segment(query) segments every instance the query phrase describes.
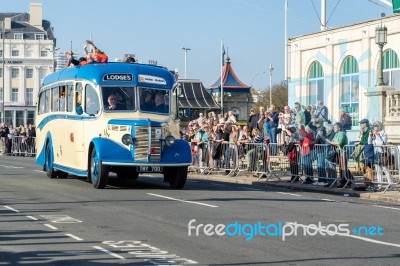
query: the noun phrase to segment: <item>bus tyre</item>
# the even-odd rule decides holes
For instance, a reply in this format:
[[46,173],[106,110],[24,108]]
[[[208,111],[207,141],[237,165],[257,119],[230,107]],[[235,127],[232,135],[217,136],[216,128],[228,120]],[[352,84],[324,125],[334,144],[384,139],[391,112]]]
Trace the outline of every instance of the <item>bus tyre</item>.
[[95,147],[92,151],[91,153],[89,169],[89,176],[94,188],[100,189],[104,189],[106,185],[108,180],[109,170],[107,166],[103,166]]
[[58,178],[62,179],[66,179],[68,177],[68,173],[63,171],[57,171],[57,174]]
[[49,144],[47,144],[46,149],[46,159],[45,163],[46,175],[50,178],[55,178],[57,177],[57,173],[56,172],[53,168],[53,155],[51,151],[51,145]]
[[171,188],[174,189],[182,189],[185,185],[187,178],[188,168],[187,166],[185,167],[181,167],[169,168],[168,167],[167,172],[164,173],[165,180],[169,182]]

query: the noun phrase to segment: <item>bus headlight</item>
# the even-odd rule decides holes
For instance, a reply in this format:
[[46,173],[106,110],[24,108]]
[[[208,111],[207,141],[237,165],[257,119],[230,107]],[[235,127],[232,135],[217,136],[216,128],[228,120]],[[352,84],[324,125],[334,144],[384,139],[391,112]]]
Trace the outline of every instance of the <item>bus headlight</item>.
[[124,134],[122,137],[122,143],[126,145],[131,145],[133,142],[132,136],[129,134]]
[[170,135],[166,137],[165,140],[166,145],[171,146],[175,143],[175,138],[172,136]]

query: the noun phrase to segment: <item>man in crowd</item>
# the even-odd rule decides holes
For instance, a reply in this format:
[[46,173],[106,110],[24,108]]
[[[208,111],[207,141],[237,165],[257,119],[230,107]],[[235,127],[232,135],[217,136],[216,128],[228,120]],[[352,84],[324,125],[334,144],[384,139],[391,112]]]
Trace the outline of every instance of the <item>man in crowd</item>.
[[351,130],[352,126],[352,120],[351,116],[347,113],[346,113],[344,109],[340,109],[340,122],[344,131]]
[[328,109],[326,106],[325,107],[322,100],[318,100],[315,112],[315,116],[316,118],[320,118],[324,120],[324,123],[330,123]]

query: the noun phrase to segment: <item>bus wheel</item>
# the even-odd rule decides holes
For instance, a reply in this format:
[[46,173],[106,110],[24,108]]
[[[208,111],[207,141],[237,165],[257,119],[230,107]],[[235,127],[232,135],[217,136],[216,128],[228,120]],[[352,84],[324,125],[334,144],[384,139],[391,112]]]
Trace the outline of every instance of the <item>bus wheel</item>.
[[121,169],[116,172],[116,174],[119,179],[136,180],[138,179],[139,174],[135,169],[129,168],[124,168],[126,169]]
[[56,172],[53,168],[53,156],[51,150],[51,145],[49,144],[47,144],[46,149],[46,163],[45,161],[46,175],[50,178],[55,178],[57,177],[57,173]]
[[57,171],[57,174],[58,178],[63,179],[67,178],[68,177],[68,173],[63,171]]
[[185,185],[187,178],[188,167],[178,167],[174,168],[170,168],[166,169],[168,171],[164,173],[164,176],[165,180],[169,182],[171,188],[174,189],[182,189]]
[[99,159],[99,155],[96,150],[94,147],[91,153],[89,169],[89,176],[92,183],[94,187],[98,189],[102,189],[105,188],[108,179],[109,171],[108,167],[102,165],[102,161]]

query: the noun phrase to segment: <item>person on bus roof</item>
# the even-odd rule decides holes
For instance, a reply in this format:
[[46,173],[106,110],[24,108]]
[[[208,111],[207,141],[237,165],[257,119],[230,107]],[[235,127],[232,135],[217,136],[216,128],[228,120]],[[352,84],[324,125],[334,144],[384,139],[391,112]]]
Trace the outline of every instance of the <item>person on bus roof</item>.
[[[93,53],[94,61],[99,62],[108,62],[108,57],[105,53],[98,49],[94,43],[90,40],[88,40],[87,39],[86,44],[90,45],[88,44],[92,45],[93,49]],[[85,46],[86,48],[86,45]]]

